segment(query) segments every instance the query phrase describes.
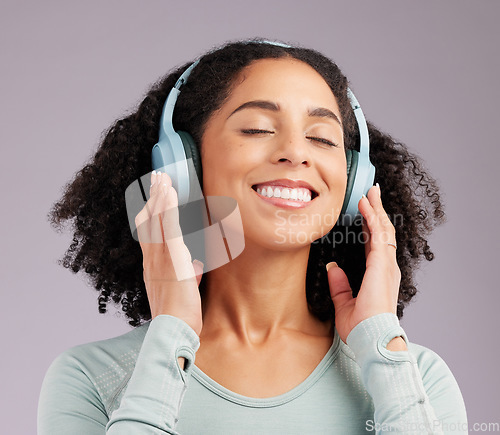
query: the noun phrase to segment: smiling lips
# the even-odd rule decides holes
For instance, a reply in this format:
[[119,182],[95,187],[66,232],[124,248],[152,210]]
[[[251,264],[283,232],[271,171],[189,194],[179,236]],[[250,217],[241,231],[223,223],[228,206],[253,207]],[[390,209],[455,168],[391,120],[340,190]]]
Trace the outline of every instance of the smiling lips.
[[278,198],[292,202],[303,203],[309,203],[317,194],[308,183],[301,181],[297,181],[282,179],[284,180],[278,180],[257,184],[251,187],[260,195],[266,198]]
[[280,198],[308,202],[311,200],[311,192],[309,189],[301,188],[294,188],[292,189],[283,187],[279,187],[263,186],[262,188],[258,187],[256,191],[263,196],[271,198]]

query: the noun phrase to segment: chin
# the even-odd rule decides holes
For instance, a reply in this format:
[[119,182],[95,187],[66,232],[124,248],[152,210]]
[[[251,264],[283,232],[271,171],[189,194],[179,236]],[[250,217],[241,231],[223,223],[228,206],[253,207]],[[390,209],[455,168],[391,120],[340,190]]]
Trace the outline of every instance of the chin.
[[247,243],[256,244],[267,249],[275,251],[288,251],[298,249],[302,249],[311,245],[316,240],[323,236],[328,232],[323,232],[318,229],[308,230],[299,230],[288,227],[276,227],[270,231],[261,231],[257,234],[253,233],[244,233],[249,236],[245,238]]

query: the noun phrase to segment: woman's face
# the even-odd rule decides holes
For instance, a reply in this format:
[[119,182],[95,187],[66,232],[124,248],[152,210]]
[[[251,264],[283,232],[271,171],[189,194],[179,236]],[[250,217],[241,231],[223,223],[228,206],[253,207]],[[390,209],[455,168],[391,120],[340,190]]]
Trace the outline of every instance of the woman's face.
[[273,249],[283,250],[308,245],[332,229],[340,213],[347,185],[346,162],[340,113],[335,97],[324,79],[309,65],[296,59],[282,58],[255,61],[243,70],[236,80],[229,97],[221,108],[211,116],[204,131],[201,147],[203,174],[203,189],[205,196],[228,196],[236,199],[241,213],[246,244],[255,243]]

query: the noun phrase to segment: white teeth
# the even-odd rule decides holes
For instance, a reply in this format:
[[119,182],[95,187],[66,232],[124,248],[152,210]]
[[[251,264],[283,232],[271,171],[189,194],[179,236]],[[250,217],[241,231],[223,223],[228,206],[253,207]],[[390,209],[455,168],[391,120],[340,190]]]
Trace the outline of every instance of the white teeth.
[[256,189],[257,193],[265,197],[273,198],[278,198],[294,200],[298,201],[307,202],[311,201],[311,193],[309,189],[303,188],[296,188],[292,189],[279,186],[266,186],[261,189],[260,187]]

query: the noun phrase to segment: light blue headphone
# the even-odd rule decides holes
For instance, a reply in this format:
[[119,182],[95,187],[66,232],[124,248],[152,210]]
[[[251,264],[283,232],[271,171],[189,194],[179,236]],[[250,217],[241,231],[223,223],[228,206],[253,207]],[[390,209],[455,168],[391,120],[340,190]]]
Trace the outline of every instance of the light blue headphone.
[[[173,127],[173,113],[180,89],[186,82],[193,69],[198,65],[199,59],[187,68],[179,78],[170,92],[164,105],[160,125],[159,140],[152,150],[152,167],[154,171],[169,165],[173,169],[168,173],[178,194],[179,205],[186,204],[195,199],[192,186],[201,185],[202,175],[201,159],[198,148],[190,134],[182,131],[175,131]],[[360,139],[360,151],[346,149],[347,171],[347,188],[341,213],[338,223],[347,226],[353,223],[356,217],[360,215],[357,205],[363,194],[366,194],[373,185],[375,174],[375,168],[369,160],[369,137],[367,124],[362,110],[352,91],[348,89],[347,94],[356,118]],[[268,41],[249,41],[249,43],[264,43],[289,48],[293,48],[283,43]],[[195,172],[189,169],[188,159],[192,159]]]

